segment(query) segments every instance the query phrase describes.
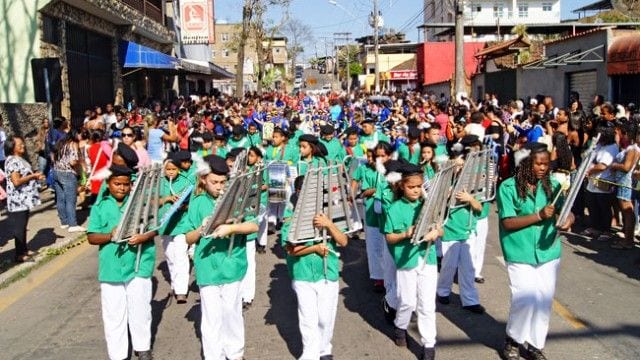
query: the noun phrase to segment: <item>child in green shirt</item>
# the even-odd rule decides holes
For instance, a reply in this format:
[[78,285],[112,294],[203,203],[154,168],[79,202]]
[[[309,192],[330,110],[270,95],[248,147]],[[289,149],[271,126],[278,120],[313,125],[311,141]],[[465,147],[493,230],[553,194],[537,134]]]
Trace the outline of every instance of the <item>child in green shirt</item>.
[[[88,242],[93,245],[99,245],[98,280],[100,281],[102,314],[109,358],[114,359],[124,359],[129,357],[128,333],[131,333],[132,349],[138,353],[139,359],[151,360],[151,329],[152,315],[151,311],[152,285],[151,279],[155,263],[155,248],[153,240],[156,232],[135,235],[125,242],[117,243],[112,241],[121,218],[132,186],[131,181],[132,170],[122,165],[112,165],[109,169],[111,173],[106,182],[108,191],[101,194],[102,199],[91,208],[88,227]],[[136,272],[136,262],[139,245],[142,247],[139,265]]]
[[427,181],[431,180],[435,175],[438,170],[438,166],[435,160],[435,153],[436,145],[430,142],[423,142],[421,145],[421,152],[420,165],[423,169],[424,180]]
[[[298,305],[298,321],[303,343],[303,353],[300,359],[321,359],[332,358],[332,346],[331,342],[337,310],[339,291],[339,263],[336,246],[345,247],[349,238],[324,214],[315,214],[312,225],[320,229],[326,229],[328,237],[326,244],[312,242],[292,244],[287,242],[290,225],[290,217],[297,202],[305,200],[297,198],[303,182],[304,176],[299,176],[295,182],[296,194],[292,195],[290,203],[286,211],[286,219],[282,229],[281,243],[287,252],[287,263],[292,282],[292,287],[296,293]],[[324,265],[327,261],[326,272]]]
[[[201,326],[203,353],[205,358],[217,359],[221,358],[238,359],[244,356],[244,326],[242,312],[241,282],[247,272],[246,236],[259,230],[255,220],[234,224],[224,224],[217,227],[209,238],[202,238],[202,233],[206,218],[213,213],[216,203],[224,188],[228,177],[229,169],[224,159],[215,155],[210,155],[204,159],[207,166],[198,170],[199,176],[197,195],[191,200],[187,216],[189,225],[186,234],[187,243],[191,244],[195,243],[194,262],[196,281],[200,289],[202,321]],[[229,246],[233,236],[234,246],[229,254]]]
[[434,359],[435,355],[436,330],[435,297],[437,278],[437,270],[435,248],[430,243],[443,233],[440,227],[432,230],[423,237],[425,241],[417,245],[411,243],[416,223],[423,204],[422,193],[422,186],[423,182],[422,169],[418,166],[408,163],[401,163],[393,169],[403,175],[396,188],[398,192],[399,198],[386,208],[385,215],[384,232],[387,243],[397,269],[396,277],[397,281],[398,307],[394,322],[395,328],[394,334],[396,345],[407,347],[406,332],[409,325],[412,312],[416,312],[421,341],[424,351],[422,359]]

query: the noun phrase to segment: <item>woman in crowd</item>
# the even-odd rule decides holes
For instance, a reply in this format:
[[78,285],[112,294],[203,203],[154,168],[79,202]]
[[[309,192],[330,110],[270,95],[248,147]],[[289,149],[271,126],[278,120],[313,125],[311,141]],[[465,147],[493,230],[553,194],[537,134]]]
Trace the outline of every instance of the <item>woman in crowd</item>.
[[76,211],[78,180],[83,171],[82,167],[83,163],[80,152],[78,134],[76,130],[71,130],[63,140],[56,144],[56,149],[54,157],[54,185],[56,193],[56,204],[58,213],[61,223],[61,228],[68,228],[68,232],[81,232],[86,230],[77,224]]
[[14,136],[5,141],[4,147],[4,151],[7,156],[5,163],[5,171],[7,178],[6,184],[8,217],[15,240],[15,250],[14,261],[19,262],[30,261],[35,253],[29,250],[27,244],[27,227],[29,218],[29,214],[32,209],[40,204],[38,188],[38,181],[42,181],[45,177],[39,171],[34,172],[30,164],[24,159],[25,149],[24,139],[18,136]]

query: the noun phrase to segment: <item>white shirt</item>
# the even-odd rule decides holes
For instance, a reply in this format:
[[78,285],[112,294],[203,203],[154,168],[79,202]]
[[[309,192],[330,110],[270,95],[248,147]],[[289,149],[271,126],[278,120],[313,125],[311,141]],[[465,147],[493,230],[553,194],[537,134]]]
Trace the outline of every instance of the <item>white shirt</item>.
[[4,161],[5,160],[5,156],[4,147],[7,137],[6,139],[6,134],[4,130],[5,129],[0,128],[0,161]]
[[[596,153],[594,164],[603,164],[607,166],[607,169],[593,176],[594,178],[609,181],[614,181],[614,176],[613,172],[608,167],[614,162],[615,158],[619,151],[619,146],[615,143],[609,145],[603,146],[599,145],[593,150],[597,152]],[[609,193],[612,191],[603,191],[599,189],[595,186],[593,181],[588,181],[587,191],[594,193]]]
[[481,142],[484,138],[485,134],[485,129],[481,124],[471,123],[465,126],[465,133],[469,135],[477,135]]
[[116,117],[115,113],[110,114],[106,113],[103,116],[103,121],[105,124],[105,126],[108,130],[112,124],[116,123]]

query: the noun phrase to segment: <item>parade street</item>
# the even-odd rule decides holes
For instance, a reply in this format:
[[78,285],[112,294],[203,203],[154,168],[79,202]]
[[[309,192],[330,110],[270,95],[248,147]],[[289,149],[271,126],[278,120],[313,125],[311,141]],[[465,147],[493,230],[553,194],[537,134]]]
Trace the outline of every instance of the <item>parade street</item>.
[[[97,248],[85,242],[30,273],[26,278],[14,283],[0,291],[0,346],[3,359],[104,359],[106,352],[100,306],[100,293],[97,278]],[[562,262],[545,354],[551,359],[640,359],[640,273],[631,252],[614,251],[576,236],[564,241]],[[415,359],[421,352],[415,322],[410,327],[409,349],[395,347],[391,338],[393,329],[383,319],[380,304],[381,295],[370,290],[367,277],[364,241],[350,241],[347,248],[341,251],[342,266],[340,295],[333,343],[335,359]],[[476,315],[461,309],[458,297],[454,294],[450,305],[438,305],[437,329],[438,359],[496,359],[503,342],[509,303],[508,278],[497,239],[497,226],[492,226],[489,234],[484,271],[486,283],[478,285],[481,300],[488,312],[484,315]],[[298,326],[296,301],[280,246],[272,250],[275,237],[271,236],[267,254],[257,256],[257,293],[252,307],[245,312],[246,346],[245,359],[293,359],[301,354],[301,340]],[[192,285],[187,304],[177,305],[170,294],[166,264],[158,246],[158,256],[153,284],[153,301],[152,347],[155,359],[201,359],[199,295],[196,286]],[[46,216],[55,216],[51,209],[39,215],[38,225],[46,227]],[[491,213],[491,224],[497,224],[496,214]]]

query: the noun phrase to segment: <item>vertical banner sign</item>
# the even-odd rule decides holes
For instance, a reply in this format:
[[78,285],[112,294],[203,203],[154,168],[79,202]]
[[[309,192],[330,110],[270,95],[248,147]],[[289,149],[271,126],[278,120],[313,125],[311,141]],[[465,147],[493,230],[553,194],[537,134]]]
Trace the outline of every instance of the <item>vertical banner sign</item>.
[[214,42],[214,25],[213,0],[181,0],[181,39],[184,44],[208,44]]

